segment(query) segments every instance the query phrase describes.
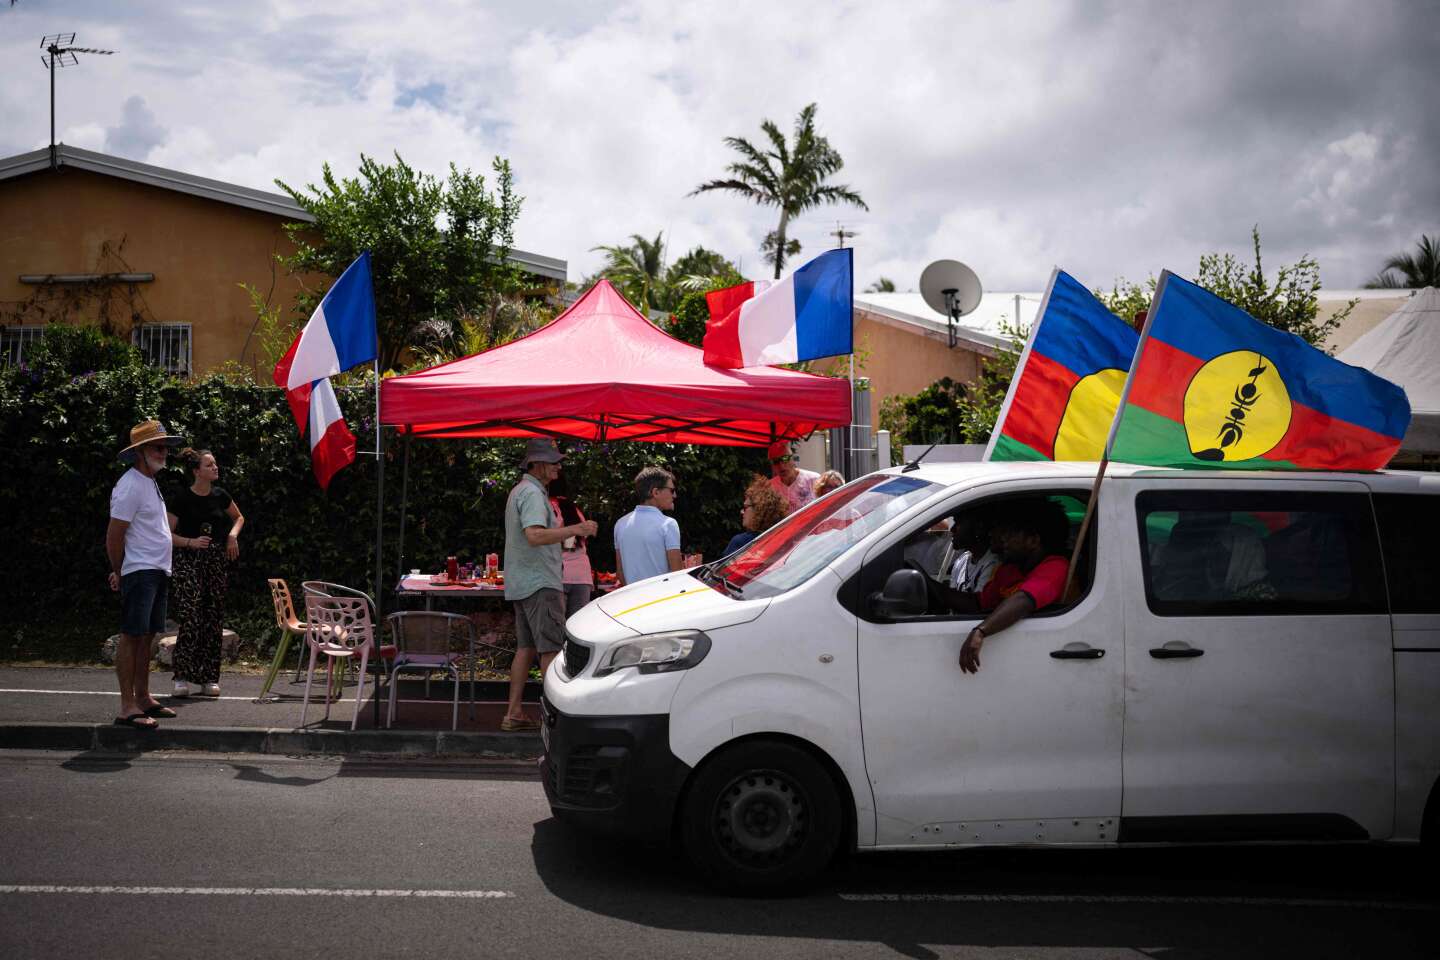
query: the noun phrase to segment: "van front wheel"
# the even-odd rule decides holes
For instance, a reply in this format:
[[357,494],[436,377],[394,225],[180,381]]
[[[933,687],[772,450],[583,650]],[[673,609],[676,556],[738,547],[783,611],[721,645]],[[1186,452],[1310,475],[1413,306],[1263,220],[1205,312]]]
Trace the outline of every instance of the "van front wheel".
[[707,762],[697,774],[685,799],[681,832],[688,855],[708,880],[724,888],[770,892],[787,887],[795,890],[822,871],[834,855],[842,834],[842,818],[835,784],[820,763],[801,748],[778,742],[754,742],[736,746]]

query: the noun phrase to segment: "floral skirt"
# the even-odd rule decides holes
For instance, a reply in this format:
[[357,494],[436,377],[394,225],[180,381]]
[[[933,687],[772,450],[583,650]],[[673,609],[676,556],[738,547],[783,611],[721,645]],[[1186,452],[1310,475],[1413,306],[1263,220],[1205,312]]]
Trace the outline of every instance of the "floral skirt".
[[222,542],[204,550],[182,549],[175,552],[171,598],[179,628],[174,651],[174,680],[200,684],[219,683],[223,622],[227,582],[225,546]]

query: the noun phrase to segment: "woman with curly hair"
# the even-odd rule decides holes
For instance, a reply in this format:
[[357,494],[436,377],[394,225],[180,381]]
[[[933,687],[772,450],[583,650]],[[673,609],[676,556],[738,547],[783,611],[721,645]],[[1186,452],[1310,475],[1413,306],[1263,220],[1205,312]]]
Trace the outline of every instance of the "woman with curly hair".
[[766,478],[757,476],[746,489],[742,509],[742,532],[732,537],[724,552],[727,556],[746,546],[762,532],[775,525],[787,515],[789,508],[787,501]]
[[168,504],[168,517],[175,546],[173,588],[179,627],[174,650],[174,696],[191,696],[190,683],[201,687],[196,692],[208,697],[218,697],[226,587],[226,563],[239,557],[238,537],[245,520],[230,494],[216,484],[220,471],[211,450],[186,448],[179,453],[182,461],[192,473],[193,483]]

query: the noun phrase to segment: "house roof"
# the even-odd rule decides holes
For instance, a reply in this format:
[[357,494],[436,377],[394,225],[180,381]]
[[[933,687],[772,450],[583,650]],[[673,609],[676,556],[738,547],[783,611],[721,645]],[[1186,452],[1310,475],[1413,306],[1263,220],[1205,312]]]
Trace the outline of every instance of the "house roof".
[[[299,222],[314,222],[314,217],[299,206],[287,195],[268,192],[66,145],[60,143],[56,148],[58,165],[113,177],[259,211]],[[50,167],[50,151],[48,147],[27,153],[0,159],[0,181],[44,171]],[[563,281],[567,275],[567,264],[565,260],[511,248],[509,260],[533,274]]]

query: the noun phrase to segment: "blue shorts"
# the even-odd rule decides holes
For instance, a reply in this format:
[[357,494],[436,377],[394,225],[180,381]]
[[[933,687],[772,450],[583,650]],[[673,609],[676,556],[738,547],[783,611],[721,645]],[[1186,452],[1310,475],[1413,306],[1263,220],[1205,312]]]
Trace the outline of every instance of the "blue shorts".
[[131,636],[142,636],[164,632],[166,623],[169,577],[162,569],[142,569],[123,575],[120,580],[121,616],[121,633]]

